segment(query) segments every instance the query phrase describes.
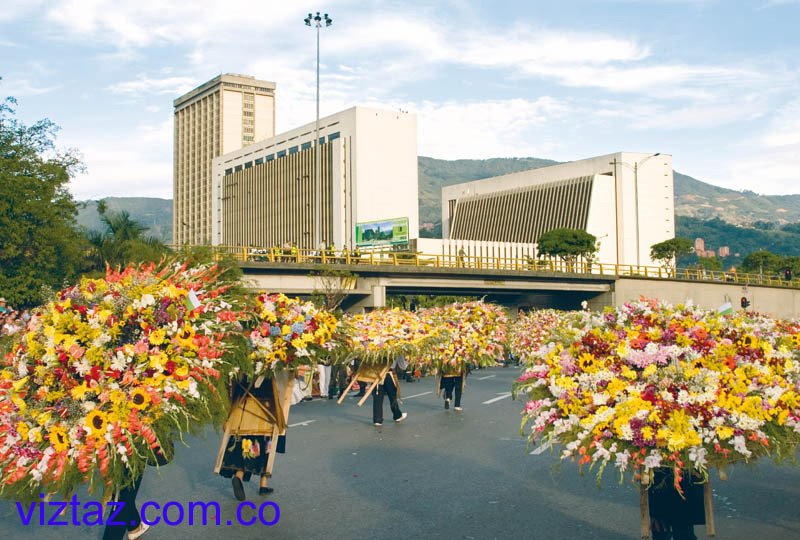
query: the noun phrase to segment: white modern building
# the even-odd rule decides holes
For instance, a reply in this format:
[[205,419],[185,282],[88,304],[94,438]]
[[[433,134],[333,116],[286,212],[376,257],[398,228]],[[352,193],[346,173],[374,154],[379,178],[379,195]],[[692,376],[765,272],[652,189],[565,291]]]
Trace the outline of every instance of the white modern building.
[[654,244],[673,238],[675,233],[672,159],[671,155],[623,152],[444,187],[442,191],[442,212],[443,238],[483,242],[505,242],[536,244],[540,235],[550,230],[563,227],[584,230],[598,238],[599,243],[598,262],[628,265],[655,265],[650,258],[650,247]]
[[321,215],[317,216],[317,194],[314,144],[316,123],[310,123],[213,159],[212,174],[212,244],[232,246],[277,246],[291,241],[301,248],[314,249],[318,226],[321,240],[327,245],[353,247],[364,230],[374,235],[373,224],[402,227],[409,240],[418,237],[418,181],[416,116],[408,113],[361,107],[355,107],[319,119],[321,202]]

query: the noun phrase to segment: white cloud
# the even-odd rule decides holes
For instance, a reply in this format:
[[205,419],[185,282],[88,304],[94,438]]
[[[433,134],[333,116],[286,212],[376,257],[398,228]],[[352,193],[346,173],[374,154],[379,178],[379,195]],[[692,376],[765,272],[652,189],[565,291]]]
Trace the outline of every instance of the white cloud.
[[108,89],[113,93],[119,94],[138,95],[156,94],[161,95],[165,94],[175,96],[180,95],[199,85],[196,78],[175,76],[158,79],[145,76],[141,76],[135,80],[122,82],[111,85]]
[[46,94],[57,90],[62,86],[58,85],[43,86],[24,78],[18,78],[13,75],[7,78],[5,76],[0,82],[0,94],[12,96],[18,98]]
[[172,150],[173,122],[170,118],[154,125],[144,124],[137,126],[131,135],[122,142],[117,138],[99,137],[94,134],[67,134],[59,140],[61,144],[77,146],[74,141],[78,140],[87,170],[85,174],[79,175],[72,180],[70,189],[77,200],[92,199],[110,195],[123,196],[142,196],[172,198],[172,177],[173,173]]

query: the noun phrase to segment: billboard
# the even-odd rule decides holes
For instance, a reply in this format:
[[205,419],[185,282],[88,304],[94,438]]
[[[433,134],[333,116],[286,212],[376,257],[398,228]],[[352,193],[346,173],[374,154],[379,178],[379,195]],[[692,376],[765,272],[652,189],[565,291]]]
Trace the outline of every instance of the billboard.
[[356,245],[361,247],[402,244],[408,243],[409,239],[409,219],[406,217],[358,223],[356,225]]

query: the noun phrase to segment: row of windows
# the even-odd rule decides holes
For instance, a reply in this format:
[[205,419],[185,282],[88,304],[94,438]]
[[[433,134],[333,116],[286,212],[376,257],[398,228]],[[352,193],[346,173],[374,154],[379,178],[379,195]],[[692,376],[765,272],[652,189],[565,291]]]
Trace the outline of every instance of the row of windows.
[[[262,158],[258,158],[254,161],[256,165],[271,161],[277,158],[281,158],[287,156],[287,150],[283,150],[274,154],[270,154]],[[226,176],[235,172],[252,167],[254,162],[253,161],[249,161],[242,165],[238,165],[232,168],[225,168],[225,174]],[[311,142],[305,142],[300,147],[296,146],[293,146],[288,149],[288,155],[296,154],[300,150],[307,150],[311,148]],[[335,132],[328,136],[328,142],[335,140],[340,138],[340,132]],[[325,142],[325,137],[320,137],[319,142],[324,145]]]

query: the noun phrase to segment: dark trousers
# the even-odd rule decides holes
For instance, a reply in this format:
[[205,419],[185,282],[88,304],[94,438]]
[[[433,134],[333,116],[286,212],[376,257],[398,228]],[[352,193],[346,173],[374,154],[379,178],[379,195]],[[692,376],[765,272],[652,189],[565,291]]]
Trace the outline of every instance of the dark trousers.
[[372,395],[373,407],[373,423],[383,423],[383,406],[384,394],[389,396],[390,407],[393,414],[393,420],[399,419],[402,415],[397,398],[397,389],[395,386],[394,381],[391,375],[387,375],[382,384],[377,385]]
[[[119,511],[113,519],[113,523],[124,523],[124,525],[106,525],[103,536],[103,540],[122,540],[126,533],[137,528],[141,521],[138,509],[136,505],[136,498],[143,476],[139,476],[131,487],[129,486],[120,490],[118,500],[120,504],[125,503],[120,510],[119,506],[111,512]],[[108,515],[107,521],[112,516]]]
[[452,399],[455,390],[455,399],[454,406],[460,407],[462,394],[462,385],[463,379],[461,375],[456,377],[442,377],[441,382],[441,386],[444,390],[445,394],[445,399]]
[[703,492],[703,486],[696,483],[689,472],[685,472],[681,482],[681,487],[684,492],[684,496],[680,495],[674,487],[674,477],[671,468],[659,468],[654,470],[654,481],[648,492],[652,536],[654,540],[697,540],[693,529],[695,524],[701,524],[705,523]]
[[341,365],[333,365],[331,368],[331,376],[329,386],[329,396],[336,397],[346,390],[346,367]]

